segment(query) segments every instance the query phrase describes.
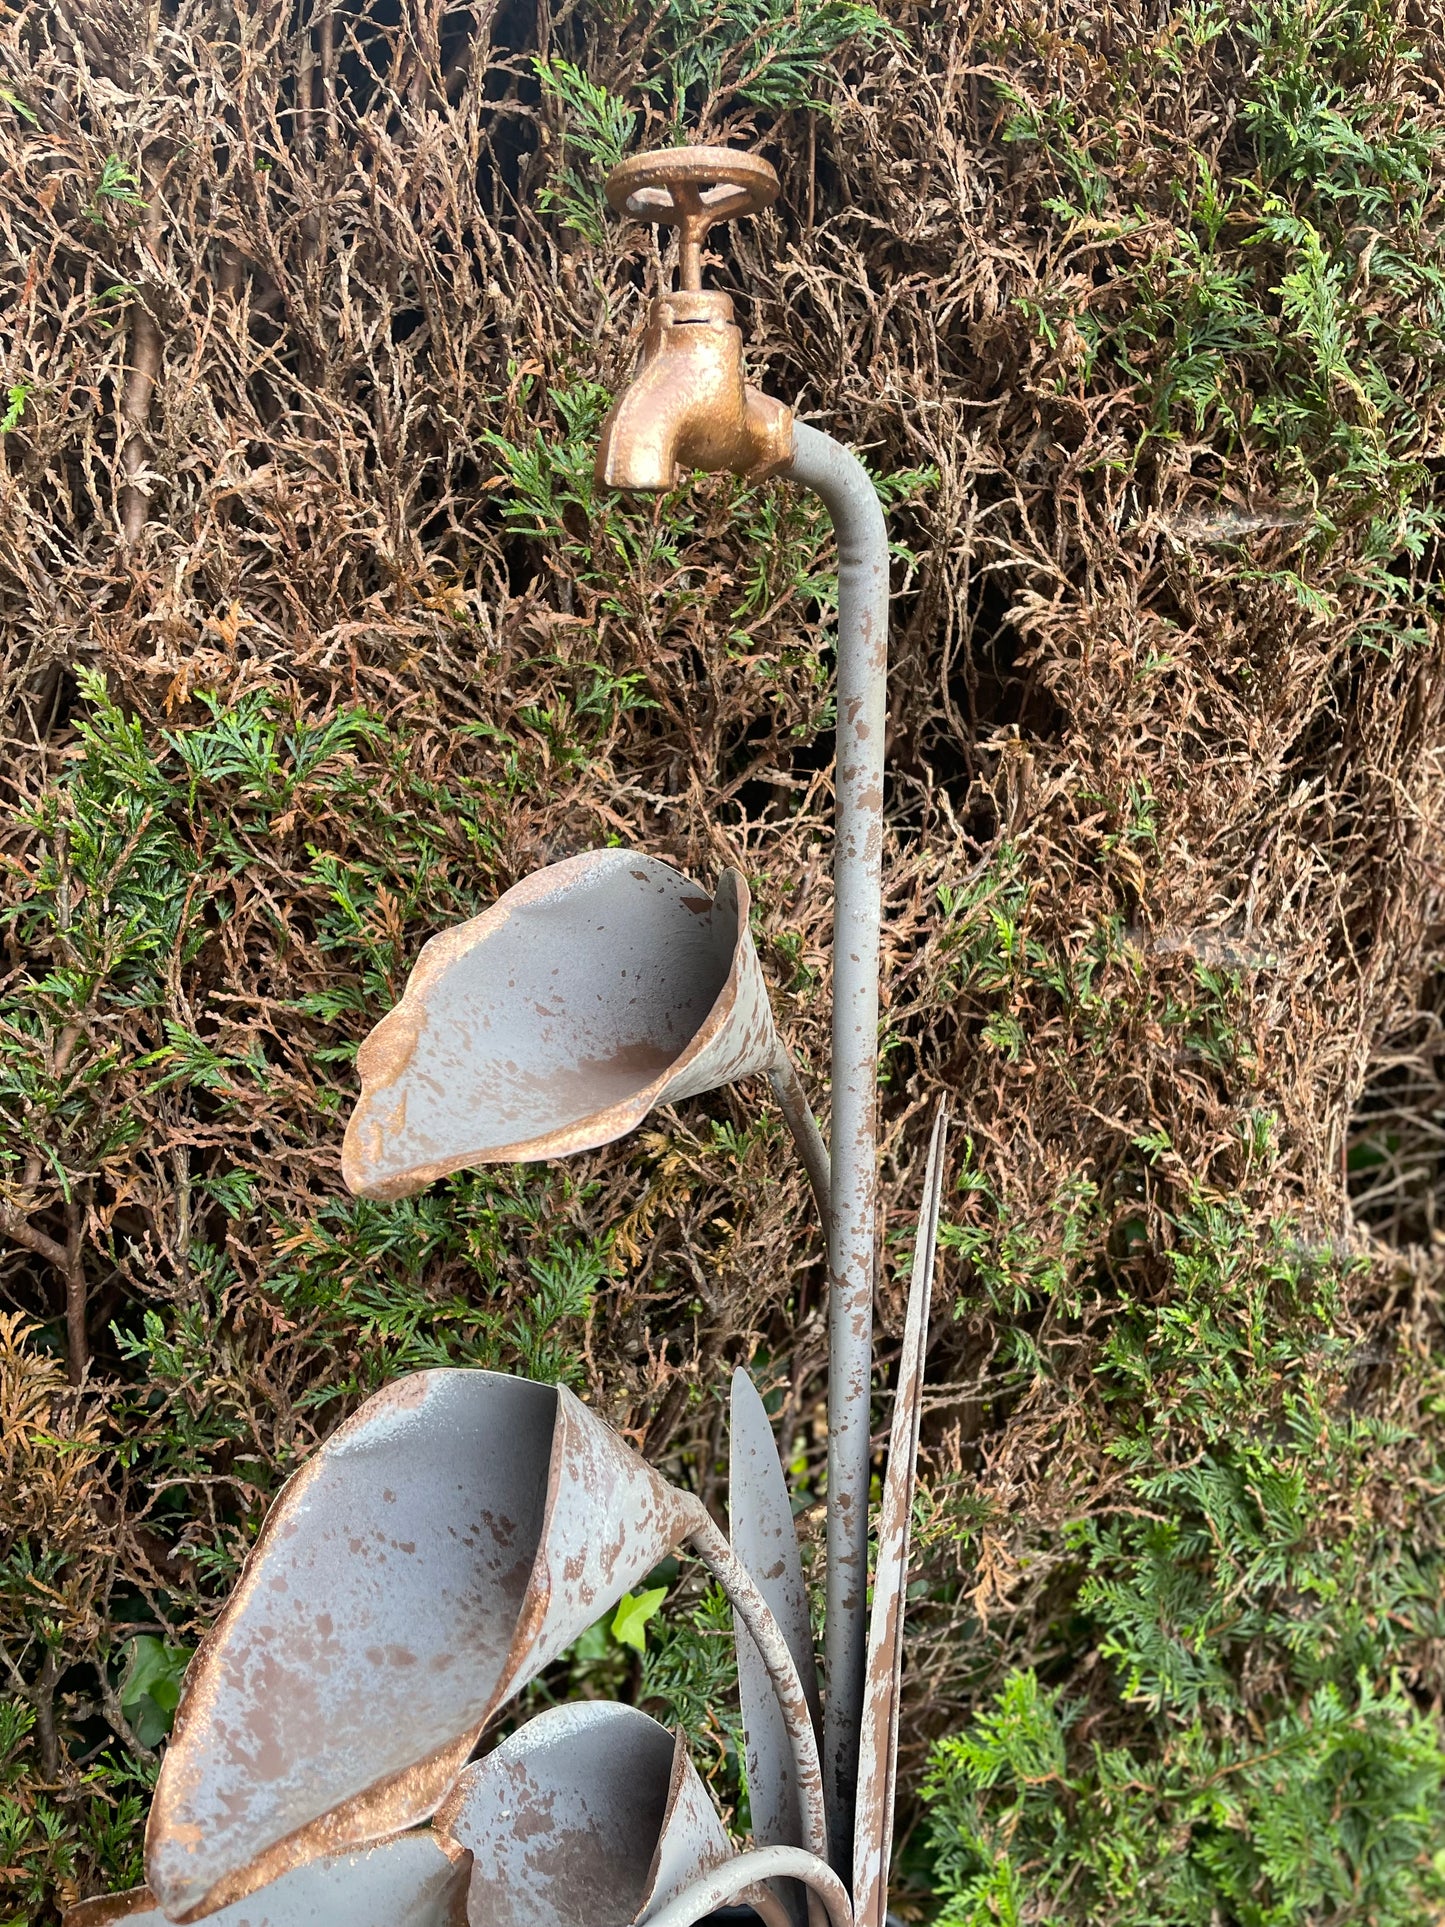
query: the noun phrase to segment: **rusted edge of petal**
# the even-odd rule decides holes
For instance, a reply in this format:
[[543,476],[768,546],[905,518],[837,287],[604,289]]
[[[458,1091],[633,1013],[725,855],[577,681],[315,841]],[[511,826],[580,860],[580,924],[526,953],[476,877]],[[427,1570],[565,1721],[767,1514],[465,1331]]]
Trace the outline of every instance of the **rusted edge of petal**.
[[[545,1502],[538,1546],[513,1638],[484,1718],[484,1727],[508,1698],[569,1645],[586,1624],[613,1606],[633,1582],[685,1539],[691,1524],[689,1497],[674,1488],[618,1435],[563,1386],[559,1385]],[[632,1474],[650,1504],[660,1509],[653,1534],[641,1533],[642,1555],[625,1564],[628,1548],[624,1537],[608,1547],[577,1544],[577,1521],[558,1520],[564,1497],[564,1471],[570,1459],[574,1464],[605,1436],[609,1462],[617,1475]],[[581,1608],[590,1615],[580,1627],[562,1623],[560,1613],[550,1637],[542,1636],[554,1602],[557,1581],[577,1587]],[[584,1494],[605,1517],[612,1492],[588,1490]],[[594,1560],[600,1585],[584,1585]]]
[[[165,1917],[184,1927],[255,1895],[289,1873],[318,1859],[373,1847],[432,1812],[462,1770],[486,1722],[339,1805],[259,1853],[242,1868],[216,1882],[194,1907]],[[452,1843],[444,1842],[450,1857],[457,1857]]]
[[709,1794],[692,1761],[684,1729],[680,1725],[673,1730],[674,1746],[665,1811],[646,1877],[643,1894],[635,1920],[640,1921],[701,1874],[726,1863],[734,1850]]
[[[439,1927],[467,1927],[467,1889],[472,1853],[441,1833],[423,1829],[395,1833],[383,1839],[348,1849],[338,1858],[360,1860],[418,1838],[430,1841],[456,1874],[441,1896],[423,1895],[445,1910],[434,1915]],[[153,1918],[157,1927],[170,1922],[149,1886],[145,1886],[81,1901],[64,1912],[62,1927],[112,1927],[112,1923]],[[289,1901],[277,1882],[270,1882],[235,1905],[253,1897],[261,1917],[268,1917],[279,1903],[283,1917]],[[322,1927],[331,1916],[317,1913],[315,1896],[300,1903],[305,1913],[297,1912],[294,1891],[290,1903],[297,1927]],[[339,1922],[342,1910],[355,1919],[356,1899],[338,1891],[335,1896],[335,1917]],[[253,1917],[250,1907],[240,1927],[249,1927]],[[366,1868],[357,1869],[359,1878],[366,1878]]]
[[66,1910],[63,1916],[63,1927],[110,1927],[110,1923],[119,1922],[149,1911],[159,1912],[158,1904],[148,1887],[143,1886],[120,1893],[83,1900]]
[[[714,908],[731,909],[736,920],[729,974],[706,1017],[685,1049],[659,1081],[659,1091],[653,1102],[666,1100],[668,1089],[680,1083],[697,1058],[720,1036],[739,1001],[744,975],[755,955],[750,926],[751,895],[743,873],[730,866],[722,871],[712,900]],[[774,1038],[771,1064],[763,1068],[777,1067],[787,1060],[777,1038],[762,982],[766,1022]]]
[[359,1134],[367,1126],[366,1107],[405,1073],[420,1033],[419,1002],[441,974],[522,908],[545,900],[607,856],[634,863],[640,858],[671,874],[679,884],[702,895],[702,887],[668,865],[637,851],[590,852],[546,867],[514,885],[488,910],[425,943],[398,1004],[377,1025],[359,1047],[356,1062],[363,1089],[346,1127],[342,1150],[342,1177],[352,1194],[387,1202],[413,1195],[456,1171],[481,1165],[526,1162],[599,1148],[628,1134],[669,1092],[722,1031],[737,1003],[751,948],[750,895],[745,878],[735,869],[724,870],[712,900],[715,908],[730,888],[736,900],[736,925],[729,973],[705,1019],[676,1059],[628,1099],[592,1113],[575,1125],[502,1145],[471,1150],[416,1164],[394,1177],[365,1182],[358,1147]]

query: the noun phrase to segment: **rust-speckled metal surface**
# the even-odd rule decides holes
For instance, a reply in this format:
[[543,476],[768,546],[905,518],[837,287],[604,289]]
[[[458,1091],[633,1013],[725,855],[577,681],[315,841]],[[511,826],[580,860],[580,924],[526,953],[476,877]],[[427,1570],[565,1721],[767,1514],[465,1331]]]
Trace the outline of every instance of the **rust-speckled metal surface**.
[[[426,1829],[399,1835],[362,1852],[320,1859],[284,1875],[271,1886],[209,1917],[213,1927],[465,1927],[470,1858],[466,1851]],[[63,1927],[108,1927],[124,1921],[128,1927],[171,1927],[149,1889],[143,1888],[82,1903],[66,1912]]]
[[436,1826],[474,1856],[468,1907],[472,1927],[630,1927],[701,1874],[727,1861],[733,1852],[717,1814],[678,1737],[637,1709],[607,1701],[553,1707],[530,1721],[463,1774],[436,1817]]
[[823,1779],[813,1716],[794,1657],[764,1595],[727,1538],[699,1502],[688,1542],[720,1582],[732,1607],[765,1664],[787,1736],[802,1839],[807,1852],[822,1860],[828,1859],[828,1834]]
[[637,371],[602,425],[595,465],[596,480],[604,487],[655,492],[675,487],[682,469],[729,472],[756,480],[778,471],[794,454],[793,411],[744,382],[742,334],[733,321],[733,305],[725,294],[708,291],[665,294],[652,303]]
[[726,472],[757,479],[779,472],[794,456],[793,410],[744,382],[743,340],[728,296],[701,289],[702,242],[713,224],[766,208],[780,188],[774,169],[759,156],[701,145],[631,155],[611,171],[604,188],[611,207],[641,221],[679,228],[679,289],[660,296],[651,306],[638,369],[602,425],[595,467],[596,480],[605,487],[656,492],[676,486],[681,468]]
[[724,871],[714,897],[661,861],[620,849],[571,858],[525,878],[483,914],[427,942],[399,1003],[366,1039],[357,1058],[363,1091],[344,1138],[343,1174],[353,1193],[387,1199],[410,1195],[448,1173],[468,1166],[572,1154],[611,1142],[637,1125],[655,1105],[695,1095],[753,1072],[770,1072],[783,1061],[749,927],[747,886],[737,871]]
[[942,1191],[947,1125],[944,1107],[939,1105],[926,1166],[879,1522],[862,1728],[854,1844],[853,1899],[857,1927],[884,1927],[892,1839],[911,1514],[915,1482],[925,1356]]
[[830,1831],[840,1872],[847,1874],[857,1788],[859,1735],[864,1695],[873,1304],[879,1236],[877,1202],[877,1078],[889,579],[887,528],[873,482],[858,457],[826,435],[802,423],[796,429],[794,458],[785,473],[822,499],[837,534],[839,558],[831,1117],[831,1182],[825,1670],[828,1681],[823,1758],[828,1790]]
[[649,224],[675,226],[679,229],[681,289],[694,292],[701,287],[701,244],[712,225],[762,211],[778,197],[779,183],[775,170],[763,157],[717,146],[696,145],[631,155],[612,170],[605,184],[605,196],[613,210]]
[[227,1608],[193,1661],[153,1802],[146,1842],[146,1881],[172,1919],[195,1920],[316,1857],[383,1836],[430,1815],[452,1783],[492,1714],[696,1527],[697,1501],[675,1491],[566,1389],[474,1370],[444,1369],[405,1376],[368,1400],[282,1489]]
[[[738,1367],[732,1378],[730,1420],[729,1519],[732,1544],[773,1612],[797,1667],[816,1729],[820,1720],[820,1705],[808,1603],[793,1516],[779,1454],[764,1404],[747,1372]],[[752,1832],[757,1845],[805,1846],[798,1786],[786,1727],[763,1659],[740,1617],[733,1615]]]

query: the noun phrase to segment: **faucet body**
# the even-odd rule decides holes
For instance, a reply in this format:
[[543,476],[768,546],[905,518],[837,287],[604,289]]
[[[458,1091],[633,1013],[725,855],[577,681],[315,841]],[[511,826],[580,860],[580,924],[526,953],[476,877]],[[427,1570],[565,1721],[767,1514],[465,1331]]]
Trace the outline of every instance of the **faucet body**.
[[755,480],[777,472],[792,459],[794,438],[792,409],[744,383],[741,330],[734,324],[732,300],[718,292],[679,291],[661,296],[652,304],[639,369],[603,423],[595,471],[601,486],[659,492],[676,486],[681,468],[732,472]]

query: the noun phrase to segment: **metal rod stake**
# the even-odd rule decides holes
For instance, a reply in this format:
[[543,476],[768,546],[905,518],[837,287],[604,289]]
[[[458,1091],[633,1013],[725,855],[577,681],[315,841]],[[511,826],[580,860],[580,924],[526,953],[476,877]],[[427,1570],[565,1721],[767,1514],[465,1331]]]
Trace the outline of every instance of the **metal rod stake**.
[[837,536],[839,560],[831,1115],[831,1199],[830,1266],[824,1758],[830,1833],[839,1870],[850,1876],[847,1844],[853,1837],[860,1729],[864,1695],[873,1298],[877,1247],[876,1145],[883,778],[888,626],[888,543],[883,512],[868,472],[852,452],[818,430],[797,422],[793,460],[779,473],[813,491],[827,508]]

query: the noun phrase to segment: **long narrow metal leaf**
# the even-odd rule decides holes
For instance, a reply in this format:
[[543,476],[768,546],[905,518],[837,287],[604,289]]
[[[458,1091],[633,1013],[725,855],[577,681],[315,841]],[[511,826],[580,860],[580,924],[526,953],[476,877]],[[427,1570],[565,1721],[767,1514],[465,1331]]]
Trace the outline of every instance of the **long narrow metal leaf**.
[[[730,1441],[730,1524],[733,1547],[753,1577],[778,1622],[797,1667],[816,1727],[819,1719],[819,1696],[808,1606],[794,1522],[777,1446],[764,1404],[748,1374],[739,1367],[732,1379]],[[802,1846],[798,1790],[789,1740],[763,1660],[741,1620],[735,1616],[734,1626],[753,1839],[759,1845]]]
[[935,1120],[926,1168],[880,1514],[868,1654],[854,1841],[854,1903],[856,1927],[884,1927],[894,1811],[903,1625],[925,1355],[942,1188],[947,1121],[942,1103]]

